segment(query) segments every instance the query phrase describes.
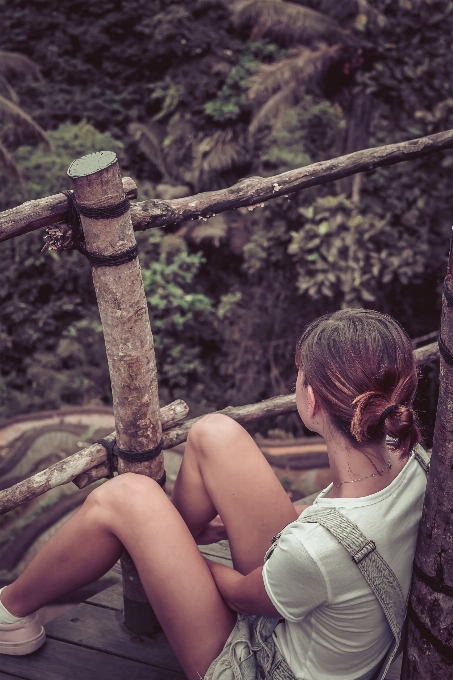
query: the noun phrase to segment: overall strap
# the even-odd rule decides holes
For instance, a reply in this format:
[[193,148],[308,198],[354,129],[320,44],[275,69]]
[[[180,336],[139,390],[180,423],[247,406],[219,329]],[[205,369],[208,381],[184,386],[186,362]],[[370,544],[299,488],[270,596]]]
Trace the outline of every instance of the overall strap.
[[417,444],[413,451],[414,457],[420,465],[424,471],[426,475],[428,475],[430,466],[430,457],[420,444]]
[[[375,543],[364,535],[356,525],[337,509],[325,509],[315,510],[306,516],[301,515],[298,521],[310,523],[317,523],[327,529],[349,553],[372,590],[381,606],[394,637],[393,643],[377,668],[372,680],[383,680],[393,660],[400,652],[402,647],[401,640],[406,613],[407,603],[404,598],[400,584],[396,576],[389,566],[376,549]],[[420,465],[427,476],[430,465],[430,459],[423,447],[417,444],[413,451],[414,457]]]
[[388,623],[396,641],[399,642],[406,612],[406,602],[399,582],[394,573],[376,549],[375,543],[367,538],[360,530],[357,525],[335,508],[316,510],[305,516],[301,516],[299,522],[317,523],[327,529],[348,552],[367,582],[377,599],[383,610]]

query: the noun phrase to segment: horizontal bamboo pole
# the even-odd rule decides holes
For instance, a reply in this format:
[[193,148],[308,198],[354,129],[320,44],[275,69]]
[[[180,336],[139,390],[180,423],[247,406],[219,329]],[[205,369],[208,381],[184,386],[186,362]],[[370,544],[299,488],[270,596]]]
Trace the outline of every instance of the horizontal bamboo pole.
[[[267,178],[257,177],[248,177],[226,189],[198,194],[189,197],[167,201],[154,199],[131,205],[131,216],[134,230],[140,231],[155,227],[178,223],[183,220],[194,219],[201,217],[207,218],[224,211],[245,206],[255,206],[267,200],[360,173],[410,160],[453,147],[453,129],[443,132],[404,142],[363,150],[344,156],[310,165]],[[61,193],[47,198],[29,202],[0,214],[0,242],[31,231],[63,221],[67,218],[67,199]]]
[[[106,450],[102,445],[94,444],[44,470],[0,493],[0,515],[16,507],[31,500],[48,490],[75,480],[79,480],[78,488],[83,488],[94,481],[104,478],[107,472],[106,461]],[[281,415],[294,412],[296,408],[295,394],[290,394],[269,399],[259,403],[238,407],[228,407],[218,412],[226,415],[241,423],[251,422],[261,418]],[[170,426],[187,415],[187,407],[184,402],[178,401],[161,409],[161,418],[164,431],[164,449],[168,449],[186,441],[190,428],[199,418],[192,419],[178,426]],[[415,355],[418,365],[434,360],[439,356],[437,343],[433,343],[425,347],[415,350]],[[104,438],[111,442],[115,436],[115,432]],[[178,404],[184,404],[184,415],[181,415]],[[179,414],[169,414],[171,408]]]

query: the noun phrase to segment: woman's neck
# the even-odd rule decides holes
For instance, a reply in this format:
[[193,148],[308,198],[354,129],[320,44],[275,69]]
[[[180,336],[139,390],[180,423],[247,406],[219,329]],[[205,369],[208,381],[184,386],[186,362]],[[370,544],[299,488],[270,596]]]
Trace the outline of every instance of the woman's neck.
[[404,466],[404,461],[400,461],[397,453],[386,446],[385,440],[378,444],[374,444],[360,449],[355,447],[337,432],[332,432],[331,436],[327,436],[326,440],[333,485],[329,496],[333,498],[354,498],[371,495],[381,490],[390,484]]

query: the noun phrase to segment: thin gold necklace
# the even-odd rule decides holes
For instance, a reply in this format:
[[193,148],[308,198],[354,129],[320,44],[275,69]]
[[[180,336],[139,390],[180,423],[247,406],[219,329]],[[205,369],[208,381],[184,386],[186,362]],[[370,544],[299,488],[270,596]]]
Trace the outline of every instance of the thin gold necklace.
[[349,483],[357,483],[369,478],[371,478],[380,475],[387,470],[391,470],[392,468],[391,459],[389,456],[389,458],[386,465],[385,466],[382,470],[378,470],[373,473],[369,475],[356,480],[349,480],[341,482],[332,488],[331,492],[332,491],[340,487],[341,485]]

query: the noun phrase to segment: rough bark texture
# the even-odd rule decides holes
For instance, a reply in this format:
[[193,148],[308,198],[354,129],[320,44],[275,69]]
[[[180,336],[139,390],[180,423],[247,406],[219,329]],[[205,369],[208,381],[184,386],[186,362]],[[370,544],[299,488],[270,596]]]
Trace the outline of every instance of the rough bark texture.
[[[185,402],[181,400],[177,400],[162,408],[160,412],[162,428],[164,431],[164,442],[165,440],[165,431],[187,416],[189,408]],[[82,489],[96,481],[107,477],[109,472],[109,467],[104,455],[103,462],[84,472],[72,480],[79,489]],[[114,462],[114,469],[117,470],[116,459]],[[163,447],[168,449],[168,446]]]
[[[110,375],[118,448],[139,453],[156,447],[162,439],[157,372],[151,328],[138,257],[129,262],[116,266],[93,266],[92,274],[103,330]],[[83,157],[74,162],[68,170],[77,203],[87,208],[98,208],[121,203],[125,197],[119,166],[114,152],[100,152]],[[95,219],[81,215],[81,219],[87,251],[99,255],[110,256],[126,251],[136,245],[129,209],[124,215],[103,219]],[[153,613],[132,560],[126,555],[122,560],[123,590],[125,605],[125,625],[137,634],[152,633],[155,626],[149,623]],[[159,480],[164,473],[163,455],[161,451],[158,456],[146,461],[127,461],[117,458],[118,473],[134,472]]]
[[[93,267],[92,273],[103,329],[110,374],[118,444],[119,448],[138,452],[153,448],[159,443],[162,435],[160,420],[157,376],[152,335],[139,263],[137,258],[131,262],[115,267]],[[84,157],[73,163],[68,172],[71,178],[76,200],[80,205],[97,208],[120,203],[125,197],[118,162],[104,166],[104,159],[115,155],[103,152]],[[96,254],[111,255],[124,251],[136,245],[129,212],[119,217],[107,219],[93,219],[81,216],[87,250]],[[119,473],[131,471],[147,475],[157,479],[163,474],[163,459],[161,455],[150,462],[130,463],[119,459],[118,466]]]
[[[177,223],[183,220],[206,217],[235,208],[254,205],[270,199],[343,178],[348,176],[424,156],[434,152],[453,147],[453,129],[414,140],[356,152],[334,159],[317,163],[268,178],[249,177],[226,189],[169,201],[153,200],[137,203],[131,206],[131,217],[135,231]],[[14,237],[63,220],[67,219],[67,202],[63,195],[56,195],[45,199],[29,202],[0,214],[0,242]]]
[[[403,664],[402,680],[446,680],[453,677],[453,521],[452,510],[453,488],[453,367],[447,364],[441,356],[440,363],[440,387],[429,476],[416,553],[408,617],[408,633]],[[453,352],[453,311],[443,295],[442,304],[441,337],[448,348]],[[453,279],[448,275],[445,285],[453,296]]]
[[[75,481],[82,488],[105,477],[107,473],[106,452],[103,446],[95,444],[78,452],[6,490],[0,492],[0,515],[40,495],[51,488]],[[236,407],[228,407],[218,413],[224,413],[240,423],[247,423],[261,418],[285,414],[296,411],[295,394],[271,398],[260,403]],[[173,427],[175,423],[182,419],[189,410],[186,404],[178,400],[161,409],[161,418],[164,440],[164,449],[169,449],[186,440],[190,427],[198,418],[191,419],[179,426]],[[437,342],[415,350],[418,366],[439,357]],[[107,439],[115,437],[115,431]]]
[[[29,201],[19,206],[0,213],[0,242],[8,240],[22,234],[24,234],[68,219],[68,201],[65,195],[60,193],[45,198]],[[127,177],[122,179],[124,192],[128,198],[132,200],[137,198],[137,187],[134,180]]]

